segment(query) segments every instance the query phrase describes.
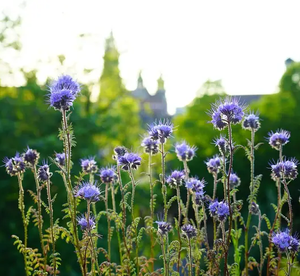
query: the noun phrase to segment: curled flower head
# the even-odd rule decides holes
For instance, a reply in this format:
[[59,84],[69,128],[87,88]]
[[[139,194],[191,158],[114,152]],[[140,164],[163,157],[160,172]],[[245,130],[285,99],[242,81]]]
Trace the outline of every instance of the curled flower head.
[[220,168],[221,168],[221,162],[219,156],[215,156],[212,158],[207,160],[205,163],[207,166],[208,172],[212,174],[214,174],[218,173]]
[[209,206],[209,209],[211,216],[216,217],[221,221],[224,221],[227,217],[229,214],[229,207],[227,203],[220,201],[222,202],[218,202],[216,199],[215,201],[211,202]]
[[258,215],[260,211],[259,206],[259,205],[254,202],[252,202],[251,205],[250,209],[250,213],[254,215]]
[[162,122],[164,121],[160,121],[158,124],[154,124],[150,125],[148,131],[149,135],[152,140],[157,140],[160,142],[158,143],[164,144],[168,138],[170,138],[171,135],[173,131],[173,124],[168,121]]
[[204,193],[203,188],[201,191],[197,192],[195,192],[195,202],[198,206],[199,205],[204,201]]
[[190,161],[194,158],[195,154],[195,153],[197,149],[195,146],[192,146],[192,147],[189,145],[184,141],[180,143],[177,143],[175,146],[175,151],[179,160],[182,161]]
[[33,167],[37,165],[40,154],[35,150],[31,149],[28,147],[26,151],[23,155],[24,160],[26,165],[29,167]]
[[283,162],[278,162],[274,164],[270,163],[271,167],[271,172],[272,170],[271,176],[274,181],[276,181],[276,180],[281,178],[283,169]]
[[99,201],[99,198],[101,193],[99,188],[93,183],[87,182],[83,182],[81,186],[77,192],[75,196],[78,197],[80,197],[86,200],[91,202],[95,202]]
[[118,160],[118,164],[124,171],[128,171],[131,169],[129,168],[137,170],[136,169],[141,165],[141,158],[138,154],[132,153],[125,153],[124,155],[119,157]]
[[77,221],[79,226],[80,226],[83,231],[87,229],[87,230],[91,230],[91,229],[95,228],[96,222],[95,224],[95,219],[92,217],[88,218],[90,219],[88,221],[87,218],[83,215],[78,217],[77,216]]
[[56,153],[55,161],[61,166],[65,166],[65,153]]
[[197,231],[195,227],[193,225],[189,224],[186,224],[182,226],[181,229],[188,239],[190,239],[196,236],[197,235]]
[[38,180],[41,182],[45,182],[49,180],[51,178],[52,174],[50,171],[49,165],[44,162],[44,164],[43,165],[39,167],[38,172]]
[[239,177],[233,172],[232,171],[229,177],[229,184],[231,189],[237,188],[240,185],[241,181]]
[[171,224],[162,220],[158,221],[155,222],[158,224],[158,234],[162,236],[167,235],[169,231],[170,232],[172,229],[172,228]]
[[115,160],[118,160],[119,157],[123,156],[128,152],[127,148],[126,148],[122,146],[118,146],[114,148],[114,155],[111,157]]
[[16,153],[15,157],[8,159],[10,158],[5,158],[3,161],[7,172],[10,176],[14,176],[18,174],[19,173],[24,173],[24,172],[26,168],[25,161],[23,157],[18,154],[20,153]]
[[100,177],[102,182],[106,184],[109,184],[115,182],[117,179],[117,175],[114,167],[105,167],[107,168],[102,168],[100,171]]
[[230,148],[227,140],[224,136],[220,135],[220,137],[214,140],[215,147],[216,146],[217,146],[219,150],[221,155],[226,156],[230,152]]
[[50,85],[49,89],[50,93],[48,95],[49,100],[48,98],[49,103],[54,109],[62,111],[65,110],[69,110],[69,109],[73,104],[73,102],[80,91],[80,85],[69,76],[65,75],[60,77]]
[[82,171],[86,173],[90,173],[95,174],[98,170],[97,164],[93,157],[88,158],[90,159],[81,159],[81,163]]
[[200,180],[196,177],[195,177],[188,179],[185,184],[186,188],[190,189],[195,193],[200,193],[204,194],[203,190],[205,185],[205,181],[204,180]]
[[296,252],[299,250],[299,240],[295,237],[291,236],[288,229],[285,230],[287,231],[280,231],[274,234],[272,238],[272,241],[277,248],[282,252],[288,250],[295,253]]
[[222,130],[227,127],[229,123],[233,124],[237,124],[238,123],[243,119],[245,106],[244,106],[235,98],[231,98],[229,97],[224,100],[217,103],[213,105],[212,109],[210,112],[212,119],[210,122],[214,125],[214,127],[220,130]]
[[298,162],[295,158],[293,158],[289,160],[279,161],[277,163],[273,164],[271,162],[271,172],[272,170],[271,176],[274,181],[284,178],[292,180],[296,179],[298,174],[297,168]]
[[243,128],[252,131],[257,131],[260,127],[260,123],[258,115],[254,114],[255,113],[251,113],[247,115],[246,116],[242,124]]
[[268,140],[271,147],[277,150],[280,150],[281,147],[285,145],[289,142],[290,134],[291,133],[285,130],[278,130],[274,133],[273,131],[269,132],[269,135]]
[[185,177],[185,173],[182,171],[174,170],[168,177],[166,181],[170,186],[172,188],[176,188],[182,185],[182,183]]
[[158,141],[156,140],[154,140],[149,137],[145,137],[142,142],[141,145],[143,148],[144,146],[145,153],[151,153],[153,155],[157,154],[159,150],[158,145]]

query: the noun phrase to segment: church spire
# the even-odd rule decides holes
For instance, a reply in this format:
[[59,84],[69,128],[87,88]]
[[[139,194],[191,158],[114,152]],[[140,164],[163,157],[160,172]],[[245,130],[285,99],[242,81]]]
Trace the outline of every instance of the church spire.
[[158,86],[157,89],[158,90],[163,90],[164,91],[165,90],[164,85],[164,81],[162,77],[162,74],[161,74],[157,81]]
[[137,83],[137,88],[143,88],[144,87],[143,82],[142,74],[142,70],[140,70],[139,73]]

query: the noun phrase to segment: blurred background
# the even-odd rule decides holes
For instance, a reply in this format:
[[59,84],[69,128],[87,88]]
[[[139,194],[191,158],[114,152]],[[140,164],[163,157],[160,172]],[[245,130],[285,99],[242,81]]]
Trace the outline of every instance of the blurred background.
[[[169,145],[170,153],[167,157],[167,172],[183,167],[174,154],[174,142],[184,140],[198,147],[197,156],[190,164],[191,175],[203,176],[207,182],[207,194],[212,192],[212,178],[207,172],[204,161],[218,152],[211,141],[221,133],[207,123],[210,119],[207,113],[213,102],[225,95],[236,95],[249,106],[248,110],[259,111],[262,125],[257,134],[257,141],[265,142],[256,153],[256,174],[263,174],[258,202],[263,212],[273,219],[274,211],[270,203],[276,203],[276,186],[270,178],[269,161],[278,159],[278,152],[270,148],[265,138],[269,132],[282,128],[291,132],[290,143],[284,147],[284,156],[300,158],[300,43],[298,13],[300,6],[299,1],[212,1],[208,2],[190,1],[67,1],[12,0],[0,2],[0,158],[13,156],[16,151],[21,152],[28,146],[39,151],[44,160],[63,150],[57,137],[60,124],[60,113],[50,109],[46,103],[47,87],[51,80],[62,74],[70,74],[82,84],[82,94],[76,101],[71,117],[74,126],[77,145],[73,152],[73,171],[76,175],[80,169],[79,159],[94,155],[100,167],[113,164],[112,151],[115,146],[122,145],[142,154],[140,143],[149,123],[161,119],[170,119],[177,128]],[[22,237],[22,223],[17,204],[18,192],[17,179],[6,175],[5,167],[1,167],[0,204],[1,223],[0,238],[0,275],[21,275],[23,271],[23,259],[13,245],[12,234]],[[246,200],[249,189],[249,162],[241,150],[236,153],[233,168],[242,181],[237,197]],[[144,164],[136,174],[141,179],[138,189],[136,201],[141,216],[148,215],[149,203],[144,200],[149,194],[149,187],[144,173],[147,169],[147,156],[143,154]],[[58,248],[63,260],[61,275],[79,275],[72,246],[59,241]],[[57,193],[55,217],[61,218],[60,206],[65,202],[66,196],[60,176],[53,174],[53,193]],[[299,178],[290,184],[294,210],[294,229],[300,231],[299,190]],[[235,142],[245,145],[251,134],[237,125],[234,129]],[[25,172],[24,190],[35,189],[33,177],[30,172]],[[39,247],[37,230],[31,227],[29,245]],[[104,237],[100,245],[106,247],[106,219],[102,217],[103,229],[99,230]],[[27,207],[33,203],[28,192],[24,200]],[[160,188],[157,184],[157,190],[160,202]],[[176,205],[170,216],[176,215]],[[104,209],[104,204],[100,203],[98,209]],[[245,203],[243,213],[248,211]],[[156,211],[160,212],[161,206],[157,206]],[[257,223],[257,218],[253,218],[253,224]],[[149,253],[147,248],[141,254]],[[282,210],[287,214],[287,206]],[[157,156],[155,162],[160,164]]]

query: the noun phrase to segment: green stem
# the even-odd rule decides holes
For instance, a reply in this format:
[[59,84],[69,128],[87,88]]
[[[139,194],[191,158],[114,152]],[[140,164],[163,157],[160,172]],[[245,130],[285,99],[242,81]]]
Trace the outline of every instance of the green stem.
[[164,204],[164,219],[166,223],[167,221],[168,210],[167,207],[167,188],[165,184],[165,158],[164,145],[165,144],[161,143],[161,153],[162,171],[162,180],[161,178],[162,184],[162,192]]
[[167,264],[165,248],[164,243],[164,239],[162,235],[161,238],[161,246],[163,255],[164,269],[164,276],[169,276],[168,268],[168,264]]
[[293,223],[293,215],[292,211],[291,196],[286,182],[285,179],[284,180],[283,185],[284,183],[284,188],[288,196],[288,200],[286,201],[288,201],[289,213],[289,219],[290,217],[289,225],[290,233],[292,233]]
[[[187,193],[186,210],[185,219],[185,223],[188,223],[189,219],[188,216],[189,210],[190,194],[190,189],[187,189]],[[189,169],[187,165],[187,161],[183,161],[184,167],[185,177],[185,181],[187,181],[189,177]]]
[[[151,223],[151,227],[152,228],[154,220],[154,190],[153,192],[154,186],[152,180],[152,154],[150,150],[149,157],[148,172],[149,176],[150,188],[150,205]],[[153,234],[151,229],[150,230],[150,258],[153,259],[154,257],[154,239]],[[153,260],[151,267],[152,273],[154,270],[154,262]]]
[[189,249],[189,260],[190,264],[189,269],[189,276],[192,276],[192,262],[193,264],[192,257],[192,248],[190,239],[188,239]]
[[108,261],[111,262],[111,231],[110,217],[108,213],[109,212],[108,207],[108,184],[106,184],[105,189],[105,204],[107,220],[108,230],[107,240],[108,248]]
[[178,185],[176,189],[177,191],[177,195],[178,211],[178,234],[179,246],[177,262],[177,271],[179,274],[180,268],[181,251],[181,249],[182,244],[181,239],[180,227],[181,221],[181,212],[180,195],[180,188]]

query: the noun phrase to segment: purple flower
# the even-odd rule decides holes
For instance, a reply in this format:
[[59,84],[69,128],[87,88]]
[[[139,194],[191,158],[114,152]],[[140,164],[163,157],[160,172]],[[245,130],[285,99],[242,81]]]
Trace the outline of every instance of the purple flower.
[[99,201],[100,194],[101,194],[100,190],[95,184],[88,182],[83,182],[81,186],[77,192],[75,196],[78,197],[80,197],[88,201],[93,202]]
[[48,99],[49,103],[54,109],[62,111],[65,110],[69,110],[69,109],[73,104],[73,102],[80,91],[80,85],[69,76],[65,75],[60,77],[50,85],[49,89],[50,93],[48,95]]
[[160,142],[158,143],[164,144],[168,138],[170,138],[171,135],[173,131],[173,124],[168,121],[162,122],[164,121],[160,121],[158,124],[154,124],[150,125],[148,131],[149,135],[152,140],[157,140]]
[[98,170],[97,164],[93,157],[88,158],[90,159],[81,159],[81,163],[82,171],[86,173],[90,173],[95,174]]
[[213,105],[212,109],[210,112],[212,119],[210,122],[214,125],[214,127],[220,130],[222,130],[227,127],[228,123],[235,124],[239,123],[242,119],[244,115],[244,112],[245,106],[241,105],[239,101],[235,98],[226,98],[223,102],[221,101]]
[[29,167],[35,167],[33,166],[37,165],[38,161],[40,155],[39,154],[36,150],[31,149],[28,147],[26,151],[23,155],[24,160],[26,165]]
[[124,155],[119,157],[118,160],[118,164],[124,171],[128,171],[131,169],[129,168],[134,169],[136,170],[141,164],[141,158],[138,154],[132,153],[125,153]]
[[228,142],[224,136],[220,135],[220,137],[214,140],[215,147],[216,146],[217,146],[220,152],[223,156],[226,156],[230,151],[229,145]]
[[212,174],[214,174],[218,173],[220,168],[221,168],[221,162],[219,156],[215,156],[212,158],[207,160],[205,163],[207,166],[208,172]]
[[90,230],[94,228],[95,228],[96,222],[95,224],[95,219],[92,217],[89,218],[89,224],[87,218],[83,215],[78,217],[77,216],[77,221],[79,226],[80,226],[83,231],[87,229]]
[[119,157],[123,156],[128,152],[127,148],[126,148],[122,146],[118,146],[114,148],[114,155],[111,157],[115,160],[118,160]]
[[176,188],[182,185],[182,181],[183,181],[185,177],[185,173],[182,171],[174,170],[168,177],[166,181],[170,186],[172,188]]
[[107,168],[102,168],[100,171],[100,177],[102,182],[108,184],[115,182],[117,180],[117,176],[115,170],[115,168],[113,167],[105,167]]
[[289,142],[290,134],[291,133],[285,130],[277,130],[275,133],[271,131],[269,134],[268,140],[271,147],[277,150],[280,150],[281,147]]
[[260,127],[259,117],[255,114],[253,113],[249,113],[251,114],[246,115],[242,124],[243,128],[252,131],[257,131]]
[[203,193],[203,189],[205,185],[205,181],[204,180],[200,180],[195,177],[193,178],[191,178],[187,180],[185,184],[186,188],[191,189],[193,192],[198,193]]
[[167,222],[164,222],[163,220],[161,221],[156,221],[156,222],[158,225],[158,233],[163,236],[167,234],[169,233],[167,232],[170,232],[172,228],[171,224]]
[[230,189],[232,189],[236,188],[240,185],[241,181],[239,177],[233,172],[232,171],[229,177],[229,181]]
[[51,172],[50,174],[50,170],[49,165],[44,162],[44,164],[43,165],[39,167],[38,172],[38,180],[41,182],[45,182],[49,180],[51,178],[52,174]]
[[141,145],[143,148],[144,146],[145,153],[151,153],[153,155],[157,154],[159,150],[158,145],[158,141],[156,140],[154,140],[149,137],[145,137],[142,142]]
[[195,227],[190,224],[186,224],[182,226],[181,229],[188,239],[190,239],[196,236],[197,235],[197,231]]
[[61,166],[65,166],[65,153],[56,153],[55,161]]
[[195,155],[195,153],[197,149],[195,146],[190,146],[184,141],[180,143],[177,143],[175,146],[175,151],[179,160],[182,161],[191,161]]
[[273,164],[271,162],[271,172],[272,170],[271,176],[274,181],[284,178],[292,180],[296,179],[298,174],[297,168],[298,162],[295,158],[290,159],[292,160],[285,160],[281,162],[278,161],[277,163]]
[[5,157],[3,161],[7,172],[10,176],[14,176],[18,174],[19,173],[24,173],[26,167],[24,158],[19,155],[19,153],[16,153],[15,157],[8,159],[10,158]]
[[295,237],[291,236],[288,229],[285,230],[287,231],[282,232],[278,232],[273,235],[272,240],[272,241],[277,248],[281,251],[283,252],[284,251],[289,250],[295,253],[296,252],[299,250],[299,241],[295,235]]
[[225,220],[229,214],[229,207],[227,203],[223,202],[224,201],[219,202],[216,200],[212,202],[211,202],[209,206],[209,209],[211,216],[216,217],[221,221]]

